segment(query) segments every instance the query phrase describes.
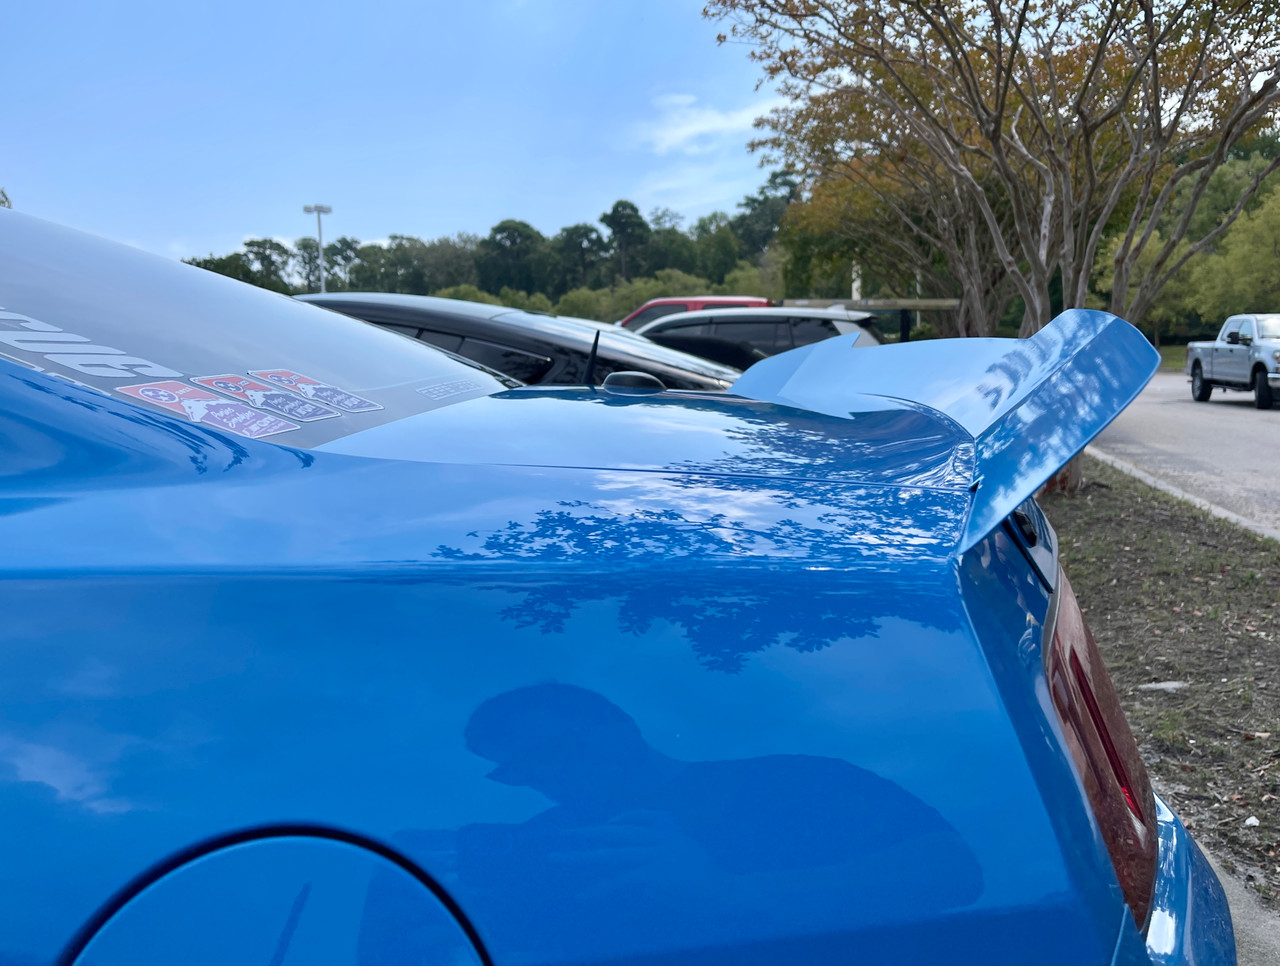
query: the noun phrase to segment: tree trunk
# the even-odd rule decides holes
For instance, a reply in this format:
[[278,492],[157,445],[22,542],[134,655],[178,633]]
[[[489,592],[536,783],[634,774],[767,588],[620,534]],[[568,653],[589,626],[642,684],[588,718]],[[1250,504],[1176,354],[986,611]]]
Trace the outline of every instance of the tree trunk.
[[1062,493],[1069,496],[1075,496],[1082,487],[1083,481],[1082,465],[1083,455],[1077,455],[1070,460],[1049,479],[1037,494],[1038,497],[1048,493]]

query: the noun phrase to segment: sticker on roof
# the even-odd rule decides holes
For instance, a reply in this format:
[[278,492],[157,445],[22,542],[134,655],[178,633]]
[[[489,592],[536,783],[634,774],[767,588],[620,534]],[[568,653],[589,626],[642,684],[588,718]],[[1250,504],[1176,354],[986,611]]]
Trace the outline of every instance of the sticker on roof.
[[239,402],[233,402],[200,388],[176,381],[162,381],[117,388],[118,392],[155,405],[195,422],[255,439],[300,428],[298,424],[274,416],[261,413]]
[[301,422],[307,422],[341,415],[337,410],[245,376],[234,374],[224,374],[219,376],[191,377],[192,382],[232,397],[260,409]]
[[364,398],[290,370],[253,370],[248,374],[263,379],[306,397],[350,413],[356,413],[381,410],[383,406]]
[[477,391],[483,391],[483,386],[473,380],[463,379],[437,383],[419,388],[415,391],[433,400],[437,401],[454,396]]

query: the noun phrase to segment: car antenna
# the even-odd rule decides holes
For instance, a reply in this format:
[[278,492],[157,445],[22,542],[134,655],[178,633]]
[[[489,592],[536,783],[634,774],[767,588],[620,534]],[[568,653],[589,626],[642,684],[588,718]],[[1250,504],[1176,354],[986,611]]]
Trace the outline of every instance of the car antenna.
[[585,380],[587,386],[594,388],[594,373],[601,331],[597,329],[587,361]]

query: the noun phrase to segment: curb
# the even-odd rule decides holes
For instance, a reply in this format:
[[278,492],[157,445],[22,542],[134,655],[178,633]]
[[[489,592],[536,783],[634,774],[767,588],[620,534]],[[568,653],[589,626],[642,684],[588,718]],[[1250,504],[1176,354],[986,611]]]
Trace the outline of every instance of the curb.
[[1207,512],[1213,516],[1233,523],[1265,538],[1280,541],[1280,531],[1260,524],[1225,508],[1179,489],[1130,463],[1104,452],[1092,444],[1085,448],[1084,453],[1161,491],[1168,495],[1191,504]]

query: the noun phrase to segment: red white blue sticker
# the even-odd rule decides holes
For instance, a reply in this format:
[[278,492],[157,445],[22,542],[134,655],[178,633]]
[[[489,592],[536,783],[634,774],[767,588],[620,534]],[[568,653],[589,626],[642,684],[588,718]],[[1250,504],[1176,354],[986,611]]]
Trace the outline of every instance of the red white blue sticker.
[[364,398],[290,370],[251,370],[249,375],[268,381],[307,398],[350,413],[359,413],[383,409],[381,405]]
[[224,394],[260,409],[301,422],[307,422],[341,415],[336,410],[246,376],[234,374],[190,378],[193,383]]
[[301,428],[298,424],[259,412],[239,402],[233,402],[200,388],[176,381],[162,381],[117,388],[120,393],[148,402],[198,423],[229,431],[250,438],[258,438]]

